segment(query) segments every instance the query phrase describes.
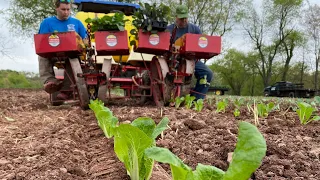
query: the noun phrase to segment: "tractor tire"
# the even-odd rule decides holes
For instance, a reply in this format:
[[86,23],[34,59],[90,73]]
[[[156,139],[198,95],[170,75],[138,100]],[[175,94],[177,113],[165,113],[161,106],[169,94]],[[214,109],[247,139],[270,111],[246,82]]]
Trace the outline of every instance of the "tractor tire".
[[77,74],[79,73],[83,73],[82,69],[80,65],[79,59],[77,58],[72,58],[74,59],[69,59],[70,64],[72,69],[74,80],[75,78],[75,83],[77,88],[78,96],[80,101],[80,105],[83,110],[85,110],[89,109],[89,105],[90,101],[89,96],[87,85],[84,78],[78,77]]
[[294,92],[290,92],[289,95],[290,98],[294,98],[295,97],[295,93]]
[[264,95],[265,97],[269,97],[270,96],[270,92],[266,91],[265,90]]
[[221,90],[217,90],[216,92],[215,90],[215,95],[222,95],[222,94]]

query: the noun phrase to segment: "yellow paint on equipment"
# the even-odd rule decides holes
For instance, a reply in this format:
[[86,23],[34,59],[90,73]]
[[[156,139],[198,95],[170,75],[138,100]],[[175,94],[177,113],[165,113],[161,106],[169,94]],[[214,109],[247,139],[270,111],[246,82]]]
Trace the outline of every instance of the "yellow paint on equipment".
[[[106,15],[112,16],[116,13],[110,13],[106,14],[102,13],[82,12],[78,12],[76,15],[76,18],[80,20],[84,25],[87,29],[87,23],[84,21],[88,18],[92,18],[91,19],[97,18],[95,17],[101,18]],[[135,40],[136,41],[136,45],[138,45],[138,42],[135,36],[130,37],[131,36],[130,31],[133,29],[137,29],[132,25],[133,17],[131,16],[124,16],[124,19],[128,19],[131,21],[127,21],[125,24],[125,30],[127,30],[128,36],[130,39],[128,39],[128,48],[131,49],[130,42],[131,40]],[[122,62],[127,62],[129,57],[129,55],[124,55],[126,56],[122,56],[121,61]],[[119,62],[120,60],[120,56],[113,56],[113,58],[115,62]],[[91,39],[91,42],[95,42],[95,40],[93,39]]]

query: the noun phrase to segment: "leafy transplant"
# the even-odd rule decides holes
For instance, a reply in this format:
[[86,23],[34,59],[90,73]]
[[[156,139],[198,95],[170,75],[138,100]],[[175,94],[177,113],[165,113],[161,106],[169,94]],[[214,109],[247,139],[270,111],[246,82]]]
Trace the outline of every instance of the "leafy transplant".
[[[84,21],[87,23],[91,25],[91,33],[93,33],[97,31],[124,31],[125,29],[125,24],[127,21],[131,21],[129,19],[125,19],[125,17],[124,13],[120,12],[116,12],[118,13],[114,13],[114,15],[104,15],[104,16],[100,18],[98,17],[91,19],[92,18],[88,18]],[[93,34],[92,35],[94,38]]]
[[[165,31],[165,30],[168,24],[168,19],[170,19],[171,18],[170,13],[170,7],[165,5],[161,2],[158,6],[155,2],[151,5],[148,3],[142,3],[140,2],[139,4],[141,8],[136,11],[133,16],[134,19],[132,23],[135,28],[130,31],[131,36],[135,36],[135,39],[139,40],[138,39],[138,32],[140,29],[144,32],[155,32],[160,31],[158,32]],[[135,46],[136,45],[136,41],[132,40],[134,41],[130,41],[130,44]]]
[[194,171],[175,155],[172,152],[165,148],[155,147],[148,148],[145,152],[146,156],[155,160],[162,163],[166,163],[170,164],[173,180],[235,180],[233,179],[241,180],[245,180],[249,179],[251,175],[261,164],[262,160],[266,154],[267,147],[265,139],[255,126],[249,123],[245,122],[241,122],[240,125],[238,141],[233,156],[232,160],[229,167],[226,172],[220,169],[213,166],[205,165],[199,163]]
[[121,162],[123,162],[127,170],[128,175],[134,180],[146,179],[146,180],[150,179],[153,167],[154,160],[145,156],[144,151],[148,148],[156,146],[156,142],[155,140],[168,126],[169,121],[168,118],[163,118],[157,126],[154,121],[150,118],[146,117],[141,117],[136,119],[130,124],[119,124],[118,119],[115,117],[113,115],[109,108],[105,107],[103,102],[99,100],[91,100],[89,107],[93,110],[98,121],[98,124],[105,134],[107,138],[114,137],[114,150],[117,156]]

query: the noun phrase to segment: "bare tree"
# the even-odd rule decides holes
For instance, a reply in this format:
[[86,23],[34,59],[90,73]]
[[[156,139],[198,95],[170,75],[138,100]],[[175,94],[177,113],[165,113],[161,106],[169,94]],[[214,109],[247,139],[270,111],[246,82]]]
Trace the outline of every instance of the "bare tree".
[[310,35],[311,41],[313,45],[313,51],[315,58],[315,63],[316,69],[314,77],[314,81],[315,89],[318,89],[319,86],[318,81],[320,54],[320,9],[319,5],[313,5],[313,6],[309,4],[309,7],[307,11],[306,10],[305,19],[306,29],[309,35]]
[[0,55],[3,56],[7,57],[8,58],[13,59],[13,58],[10,54],[11,50],[13,47],[13,46],[9,39],[4,36],[5,35],[0,34],[0,40],[1,38],[0,45]]
[[302,0],[293,0],[289,2],[281,1],[269,0],[265,0],[262,9],[262,14],[257,11],[258,8],[252,5],[248,6],[248,10],[245,17],[246,17],[243,22],[243,27],[247,34],[248,34],[251,41],[254,46],[254,49],[258,52],[260,57],[260,61],[256,65],[263,80],[263,83],[265,87],[269,85],[271,80],[272,74],[272,69],[275,61],[279,53],[280,47],[288,37],[288,36],[294,32],[295,28],[291,21],[298,11],[301,6]]

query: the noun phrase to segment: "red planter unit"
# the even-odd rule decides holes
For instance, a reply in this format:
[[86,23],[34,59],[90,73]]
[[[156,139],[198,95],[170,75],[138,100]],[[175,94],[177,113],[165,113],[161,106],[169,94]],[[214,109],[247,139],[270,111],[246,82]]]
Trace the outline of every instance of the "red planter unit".
[[84,46],[80,36],[75,32],[60,32],[62,33],[48,34],[36,34],[34,35],[35,47],[36,54],[43,57],[47,58],[58,57],[75,57],[81,54],[83,47]]
[[169,50],[170,40],[170,32],[159,32],[155,33],[147,32],[142,32],[142,30],[140,30],[138,34],[139,39],[138,46],[135,50],[135,52],[145,53],[150,54],[161,55],[168,51]]
[[209,59],[221,53],[221,37],[219,36],[212,36],[200,34],[193,34],[187,33],[178,39],[175,43],[176,46],[180,46],[180,50],[179,48],[180,53],[189,56],[199,59]]
[[129,55],[128,36],[127,31],[125,30],[123,31],[99,31],[95,32],[95,39],[97,55]]

